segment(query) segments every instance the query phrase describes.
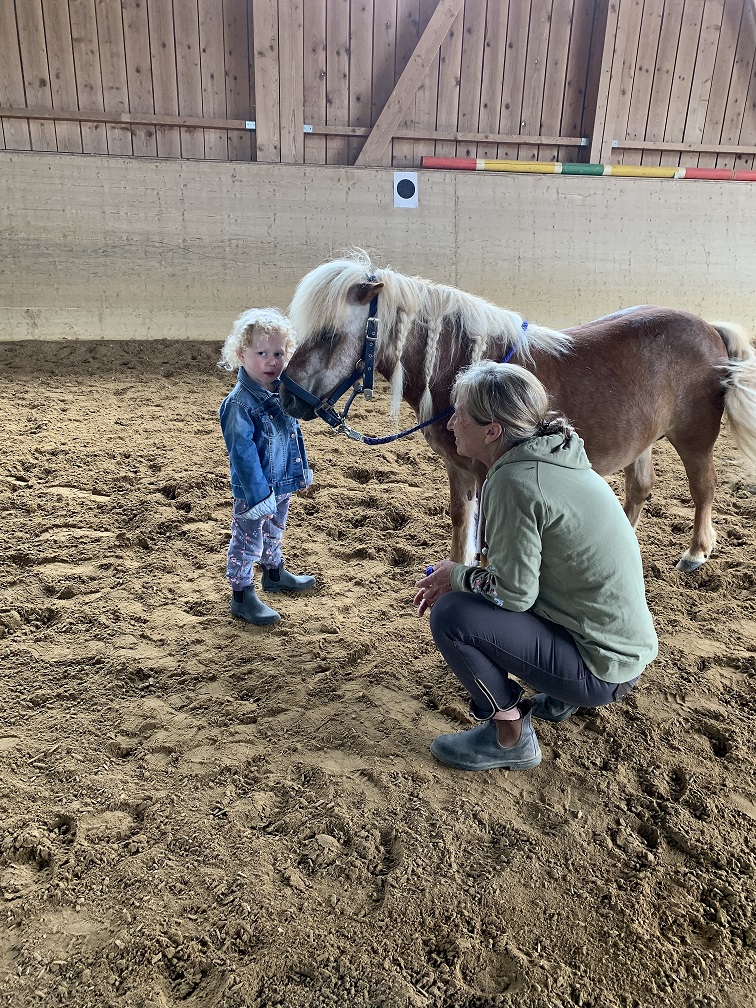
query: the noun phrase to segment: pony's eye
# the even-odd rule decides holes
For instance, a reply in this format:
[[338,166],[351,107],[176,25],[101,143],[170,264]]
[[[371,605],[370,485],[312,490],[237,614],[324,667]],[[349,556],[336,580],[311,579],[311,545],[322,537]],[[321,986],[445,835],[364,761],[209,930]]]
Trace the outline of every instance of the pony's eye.
[[332,330],[321,330],[316,337],[317,342],[331,344],[336,341],[336,333]]

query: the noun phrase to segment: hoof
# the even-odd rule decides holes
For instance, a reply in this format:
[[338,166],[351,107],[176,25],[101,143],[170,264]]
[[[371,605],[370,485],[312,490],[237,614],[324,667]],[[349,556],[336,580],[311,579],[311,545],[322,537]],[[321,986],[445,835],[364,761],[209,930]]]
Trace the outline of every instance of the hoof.
[[676,565],[676,568],[686,573],[690,573],[698,569],[706,562],[705,558],[701,560],[693,560],[683,556]]

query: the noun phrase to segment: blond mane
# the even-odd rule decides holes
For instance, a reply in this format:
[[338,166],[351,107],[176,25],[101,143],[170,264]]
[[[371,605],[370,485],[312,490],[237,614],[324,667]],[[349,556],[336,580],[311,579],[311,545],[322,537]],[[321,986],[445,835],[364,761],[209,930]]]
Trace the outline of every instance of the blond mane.
[[572,343],[572,338],[564,333],[526,322],[519,313],[501,308],[481,298],[450,286],[433,282],[420,277],[407,277],[388,268],[376,268],[365,251],[356,249],[345,257],[323,263],[304,277],[298,285],[288,313],[297,333],[299,347],[305,345],[323,331],[342,332],[346,327],[355,306],[347,301],[350,290],[373,275],[384,284],[378,299],[379,336],[376,355],[377,362],[391,377],[391,414],[398,416],[404,385],[404,373],[400,362],[409,335],[414,325],[426,328],[428,335],[423,366],[424,390],[420,405],[421,419],[427,419],[432,411],[430,386],[438,366],[440,336],[446,322],[451,342],[443,347],[445,358],[460,351],[463,339],[469,346],[470,362],[475,363],[483,359],[494,342],[514,349],[519,356],[530,359],[534,350],[555,354],[563,353]]

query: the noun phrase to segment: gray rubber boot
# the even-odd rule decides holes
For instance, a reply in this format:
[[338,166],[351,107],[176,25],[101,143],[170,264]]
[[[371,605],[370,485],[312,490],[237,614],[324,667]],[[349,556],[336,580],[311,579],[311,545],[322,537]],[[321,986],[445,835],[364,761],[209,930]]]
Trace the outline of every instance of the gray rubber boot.
[[250,585],[242,591],[234,591],[230,606],[232,615],[254,625],[269,625],[279,622],[281,618],[279,613],[268,606],[258,598],[254,586]]
[[514,770],[528,770],[538,766],[541,761],[541,752],[532,724],[530,710],[523,716],[520,742],[513,746],[505,748],[498,743],[496,722],[491,719],[467,731],[438,736],[431,744],[431,752],[440,761],[459,770],[484,771],[498,768]]
[[269,568],[263,567],[262,584],[262,590],[269,592],[297,592],[307,590],[315,585],[315,578],[308,575],[297,576],[292,574],[285,569],[282,561],[276,568]]
[[560,722],[570,717],[578,711],[579,707],[570,705],[551,697],[544,693],[539,693],[530,697],[531,711],[533,717],[553,722]]

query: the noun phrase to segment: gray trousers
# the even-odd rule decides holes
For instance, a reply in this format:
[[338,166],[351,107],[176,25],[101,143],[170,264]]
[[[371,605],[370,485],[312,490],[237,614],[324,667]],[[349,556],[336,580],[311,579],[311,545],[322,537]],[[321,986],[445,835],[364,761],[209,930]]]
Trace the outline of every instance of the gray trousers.
[[248,519],[238,516],[249,509],[250,505],[244,499],[234,499],[230,541],[227,556],[227,577],[233,590],[242,590],[253,583],[254,575],[254,564],[258,562],[269,568],[276,568],[281,562],[282,539],[287,519],[291,495],[287,494],[277,499],[277,511],[272,517],[261,519]]
[[637,681],[637,677],[629,682],[619,684],[606,682],[593,675],[583,660],[573,638],[564,628],[527,612],[514,612],[496,607],[480,596],[466,592],[453,591],[440,597],[431,610],[430,627],[435,642],[451,669],[470,695],[472,716],[478,720],[487,720],[498,711],[510,709],[518,703],[523,692],[519,683],[512,680],[511,675],[535,690],[571,705],[590,707],[599,707],[623,698]]

